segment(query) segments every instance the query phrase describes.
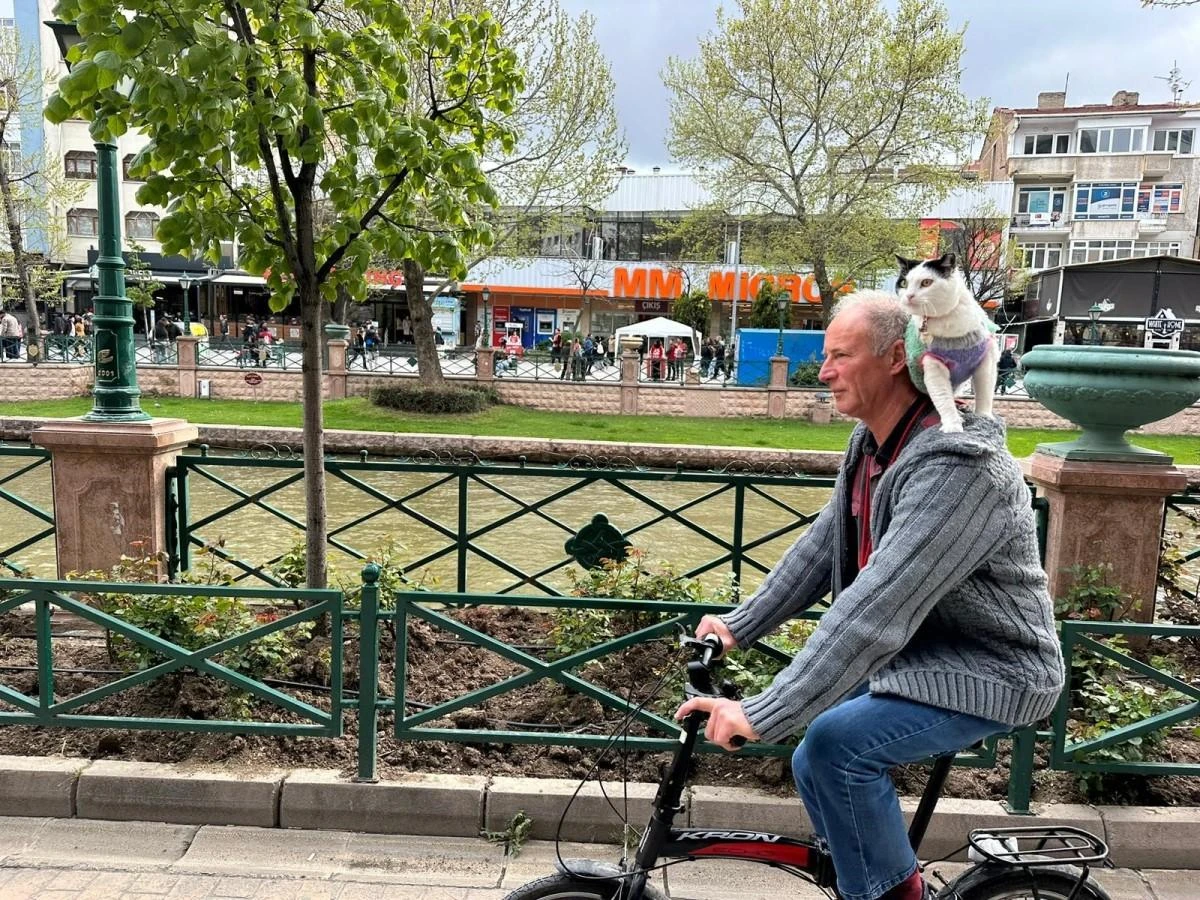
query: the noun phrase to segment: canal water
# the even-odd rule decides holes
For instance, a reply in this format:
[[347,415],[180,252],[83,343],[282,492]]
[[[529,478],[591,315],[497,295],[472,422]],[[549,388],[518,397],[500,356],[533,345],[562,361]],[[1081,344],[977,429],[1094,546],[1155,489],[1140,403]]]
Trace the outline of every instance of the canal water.
[[[586,471],[573,478],[481,474],[468,482],[466,524],[474,545],[467,564],[467,589],[475,592],[534,591],[517,573],[537,574],[543,586],[564,591],[570,584],[565,542],[598,513],[603,513],[652,564],[663,563],[680,573],[702,568],[726,554],[734,538],[734,492],[719,485],[668,481],[585,482]],[[331,475],[328,480],[329,530],[339,549],[331,549],[330,563],[343,578],[355,578],[361,565],[349,550],[376,556],[391,549],[413,579],[444,591],[456,589],[457,555],[454,550],[416,569],[412,564],[455,545],[459,516],[458,479],[441,473],[372,471],[349,473],[368,489]],[[199,528],[201,538],[254,567],[268,565],[304,540],[302,530],[286,520],[304,521],[303,482],[298,480]],[[768,485],[746,491],[742,541],[749,546],[743,570],[742,589],[753,589],[763,578],[753,561],[769,569],[803,530],[802,516],[814,516],[829,498],[829,488]],[[212,479],[195,472],[189,476],[190,522],[199,523],[246,495],[266,491],[300,470],[240,467],[212,467]],[[43,509],[53,509],[49,466],[43,466],[0,487]],[[37,518],[0,498],[0,547],[11,546],[40,528]],[[55,577],[54,540],[46,539],[15,554],[12,559],[39,577]],[[28,463],[29,459],[0,456],[0,481]],[[726,561],[712,567],[700,577],[711,586],[721,582],[731,570]],[[664,518],[662,510],[678,511]]]

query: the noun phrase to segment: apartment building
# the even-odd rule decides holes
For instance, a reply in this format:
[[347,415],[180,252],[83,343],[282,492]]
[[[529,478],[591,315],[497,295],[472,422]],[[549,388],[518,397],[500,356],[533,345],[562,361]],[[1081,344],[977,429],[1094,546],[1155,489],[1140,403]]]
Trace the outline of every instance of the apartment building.
[[1200,196],[1200,104],[1173,103],[1142,104],[1137,92],[1117,91],[1109,104],[1068,105],[1064,91],[1040,92],[1036,108],[996,108],[979,160],[972,167],[983,180],[1014,182],[1010,235],[1023,252],[1026,267],[1038,271],[1065,265],[1161,255],[1195,257]]

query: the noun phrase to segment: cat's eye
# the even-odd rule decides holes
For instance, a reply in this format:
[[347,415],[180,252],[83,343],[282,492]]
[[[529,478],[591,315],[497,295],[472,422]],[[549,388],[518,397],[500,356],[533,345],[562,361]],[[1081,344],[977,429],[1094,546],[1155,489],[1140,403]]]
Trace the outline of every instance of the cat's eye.
[[933,284],[933,279],[927,278],[922,280],[920,285],[923,289],[930,286]]
[[907,279],[903,277],[898,279],[897,286],[902,288],[907,286]]

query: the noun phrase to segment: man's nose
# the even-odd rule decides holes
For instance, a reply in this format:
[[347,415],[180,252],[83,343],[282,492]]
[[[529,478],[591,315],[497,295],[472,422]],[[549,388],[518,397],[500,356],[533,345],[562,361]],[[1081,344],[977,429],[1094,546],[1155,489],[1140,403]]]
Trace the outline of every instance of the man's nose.
[[825,383],[828,383],[830,379],[831,368],[827,362],[822,364],[819,370],[818,375],[819,380]]

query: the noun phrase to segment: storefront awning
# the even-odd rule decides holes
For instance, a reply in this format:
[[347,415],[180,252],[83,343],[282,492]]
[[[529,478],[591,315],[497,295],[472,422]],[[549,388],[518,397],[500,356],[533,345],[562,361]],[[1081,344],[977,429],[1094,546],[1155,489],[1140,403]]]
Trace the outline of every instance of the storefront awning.
[[265,287],[266,283],[264,279],[258,276],[228,273],[224,273],[212,279],[212,283],[224,285],[245,286]]

